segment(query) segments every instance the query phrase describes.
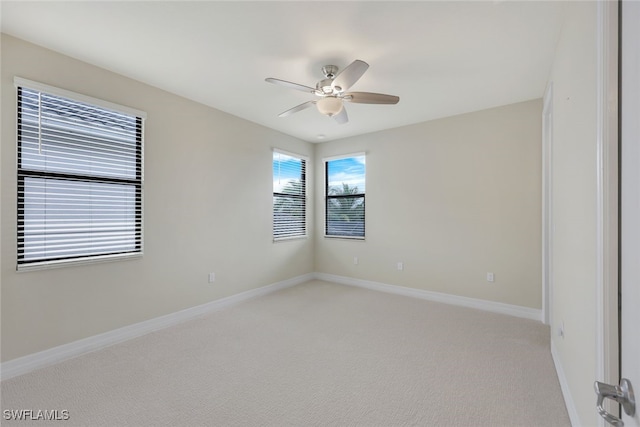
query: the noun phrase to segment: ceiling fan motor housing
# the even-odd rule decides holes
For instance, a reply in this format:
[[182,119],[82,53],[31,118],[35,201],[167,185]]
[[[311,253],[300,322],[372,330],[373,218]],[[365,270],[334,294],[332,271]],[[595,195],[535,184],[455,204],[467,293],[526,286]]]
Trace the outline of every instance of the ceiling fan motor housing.
[[332,95],[334,92],[334,88],[332,85],[332,79],[325,79],[320,81],[316,84],[317,94],[321,96],[326,95]]
[[326,78],[320,81],[316,84],[317,94],[321,96],[324,95],[335,95],[343,89],[339,87],[333,86],[333,80],[336,76],[338,72],[339,68],[334,65],[326,65],[322,67],[322,71]]

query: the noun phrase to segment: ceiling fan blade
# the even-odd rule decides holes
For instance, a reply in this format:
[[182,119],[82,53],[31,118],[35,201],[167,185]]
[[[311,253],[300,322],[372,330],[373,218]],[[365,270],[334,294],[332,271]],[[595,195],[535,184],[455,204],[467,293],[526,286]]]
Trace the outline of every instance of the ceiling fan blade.
[[348,117],[346,109],[343,104],[343,107],[341,111],[337,114],[332,117],[336,120],[337,124],[344,124],[348,122]]
[[397,96],[375,93],[367,92],[350,92],[343,95],[343,100],[355,103],[378,104],[397,104],[400,98]]
[[317,101],[308,101],[304,103],[296,106],[279,114],[279,117],[285,117],[297,112],[308,108],[317,103],[315,102]]
[[349,88],[365,73],[369,66],[366,62],[360,60],[356,60],[341,71],[334,79],[332,83],[332,87],[340,91],[345,91]]
[[271,83],[287,87],[293,89],[298,90],[309,93],[315,93],[316,90],[317,89],[291,82],[273,78],[266,78],[265,81]]

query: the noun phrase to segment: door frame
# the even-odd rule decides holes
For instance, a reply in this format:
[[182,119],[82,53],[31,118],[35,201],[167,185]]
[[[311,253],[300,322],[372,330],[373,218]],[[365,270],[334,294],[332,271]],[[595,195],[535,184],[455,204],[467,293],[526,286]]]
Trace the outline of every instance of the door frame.
[[545,92],[543,100],[542,123],[542,314],[541,319],[544,324],[549,325],[553,325],[551,317],[553,300],[552,291],[553,293],[553,257],[552,253],[553,245],[552,241],[553,237],[553,187],[552,183],[553,145],[553,82],[549,82]]
[[[596,343],[597,347],[595,380],[617,385],[620,379],[619,354],[619,264],[619,100],[618,74],[619,64],[618,58],[619,34],[619,1],[597,0],[597,95],[596,114],[597,138],[596,142],[597,180],[596,205],[597,209],[596,286]],[[619,405],[614,405],[610,399],[609,412],[619,415]],[[604,420],[596,414],[599,426],[605,426]]]

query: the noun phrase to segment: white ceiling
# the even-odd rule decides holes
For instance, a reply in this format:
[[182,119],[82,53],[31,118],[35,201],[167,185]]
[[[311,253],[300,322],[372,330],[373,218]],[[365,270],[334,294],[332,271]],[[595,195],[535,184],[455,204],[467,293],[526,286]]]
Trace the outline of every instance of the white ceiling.
[[[12,35],[307,141],[321,142],[542,97],[563,21],[564,2],[538,1],[404,2],[400,1],[316,2],[174,1],[58,2],[1,1],[2,32]],[[396,105],[347,104],[350,123],[340,125],[311,108],[284,118],[276,117],[283,111],[311,99],[312,95],[267,83],[264,78],[273,77],[313,87],[322,77],[321,67],[329,63],[343,68],[356,59],[365,60],[371,67],[351,89],[399,95],[401,101]]]

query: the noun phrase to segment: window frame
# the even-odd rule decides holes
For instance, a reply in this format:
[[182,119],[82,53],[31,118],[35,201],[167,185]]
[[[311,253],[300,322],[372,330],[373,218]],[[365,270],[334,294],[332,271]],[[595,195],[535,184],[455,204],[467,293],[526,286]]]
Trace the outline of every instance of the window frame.
[[[308,238],[308,183],[309,157],[277,148],[273,147],[271,160],[272,170],[272,239],[274,243],[299,239],[304,239]],[[287,193],[282,193],[274,191],[273,186],[273,181],[275,177],[273,174],[274,156],[277,153],[300,160],[305,165],[301,167],[301,178],[303,194],[299,195]],[[275,236],[275,223],[276,219],[275,204],[273,201],[276,197],[288,197],[301,200],[303,204],[303,232],[300,234],[288,236]]]
[[[324,222],[323,233],[325,238],[334,239],[341,239],[362,241],[366,240],[366,174],[367,170],[366,165],[366,152],[358,152],[354,153],[323,158],[324,182]],[[335,234],[328,234],[328,228],[329,222],[328,220],[329,210],[328,206],[331,199],[337,199],[351,197],[362,197],[363,201],[363,235],[359,236]],[[365,185],[365,191],[354,195],[329,195],[329,162],[351,158],[355,158],[356,157],[365,157],[365,169],[364,173]]]
[[[17,77],[13,77],[16,90],[16,192],[16,271],[19,272],[127,259],[142,257],[144,248],[144,128],[146,113],[142,111],[63,89]],[[134,249],[130,251],[77,255],[28,260],[24,260],[25,220],[24,206],[25,200],[25,180],[30,178],[94,184],[96,183],[133,186],[135,193]],[[22,113],[21,94],[24,89],[85,104],[91,107],[127,115],[134,119],[137,127],[135,149],[135,163],[136,167],[135,178],[93,175],[75,171],[49,171],[23,167],[22,162],[23,140],[21,128]]]

